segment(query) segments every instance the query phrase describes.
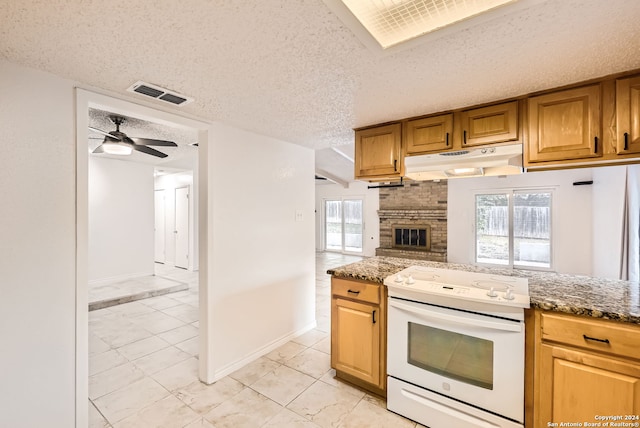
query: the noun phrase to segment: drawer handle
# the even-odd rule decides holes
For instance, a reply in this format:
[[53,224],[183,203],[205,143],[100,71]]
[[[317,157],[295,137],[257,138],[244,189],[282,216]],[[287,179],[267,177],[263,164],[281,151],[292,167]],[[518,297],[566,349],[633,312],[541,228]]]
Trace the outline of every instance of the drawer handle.
[[447,131],[446,136],[446,146],[449,146],[449,134]]
[[594,341],[602,343],[610,344],[610,342],[608,339],[604,339],[594,338],[583,334],[583,336],[584,340],[589,341]]
[[376,322],[376,310],[373,310],[372,315],[372,323],[375,324]]
[[355,290],[348,289],[347,292],[351,294],[359,295],[360,291],[353,291]]
[[463,144],[466,145],[467,143],[467,132],[465,129],[463,132]]
[[598,153],[598,137],[596,137],[598,136],[594,137],[594,153]]

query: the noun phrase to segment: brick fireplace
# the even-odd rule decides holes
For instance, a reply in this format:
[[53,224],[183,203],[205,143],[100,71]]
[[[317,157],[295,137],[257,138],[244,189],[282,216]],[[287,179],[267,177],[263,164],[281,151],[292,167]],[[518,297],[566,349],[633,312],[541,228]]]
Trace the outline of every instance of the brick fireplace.
[[392,188],[380,188],[379,193],[380,202],[378,214],[380,222],[380,247],[376,249],[376,256],[387,256],[446,262],[447,255],[447,180],[437,182],[430,181],[422,182],[407,182],[404,187]]

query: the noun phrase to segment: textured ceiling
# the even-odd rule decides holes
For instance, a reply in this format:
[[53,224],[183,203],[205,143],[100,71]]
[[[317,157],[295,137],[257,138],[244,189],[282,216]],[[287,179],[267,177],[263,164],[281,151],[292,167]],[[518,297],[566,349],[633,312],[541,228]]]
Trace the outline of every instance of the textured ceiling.
[[352,144],[354,127],[496,100],[640,67],[640,3],[636,0],[560,0],[538,1],[510,15],[438,37],[416,47],[384,56],[367,49],[321,0],[139,1],[0,0],[0,58],[129,96],[124,90],[137,80],[147,81],[196,98],[182,110],[205,120],[217,120],[315,149]]

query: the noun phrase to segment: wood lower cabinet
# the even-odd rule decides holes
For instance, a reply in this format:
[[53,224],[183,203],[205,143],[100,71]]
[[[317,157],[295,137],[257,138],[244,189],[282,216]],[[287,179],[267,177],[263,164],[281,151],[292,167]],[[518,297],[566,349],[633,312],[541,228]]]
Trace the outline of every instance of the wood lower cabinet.
[[387,178],[400,178],[404,173],[402,153],[402,126],[399,122],[393,124],[385,125],[366,129],[356,130],[355,137],[355,178],[360,179],[372,179],[377,180]]
[[498,104],[480,108],[461,111],[462,142],[462,146],[466,147],[518,140],[518,101]]
[[354,281],[337,278],[332,278],[331,335],[331,365],[336,371],[336,376],[355,384],[379,395],[386,396],[386,300],[385,287],[381,285],[359,281]]
[[602,152],[601,127],[601,111],[600,107],[601,89],[600,84],[555,92],[534,97],[528,99],[529,119],[528,126],[529,130],[526,160],[531,163],[600,157]]
[[640,153],[640,76],[636,76],[630,78],[620,79],[616,81],[616,102],[617,132],[617,154]]
[[406,144],[406,154],[411,155],[420,154],[451,149],[453,136],[453,114],[443,114],[445,115],[432,116],[424,118],[411,120],[406,122],[405,140]]
[[552,312],[536,311],[536,329],[539,336],[535,346],[534,417],[533,427],[554,426],[547,423],[596,422],[595,415],[640,415],[640,405],[640,326],[586,317],[568,315]]

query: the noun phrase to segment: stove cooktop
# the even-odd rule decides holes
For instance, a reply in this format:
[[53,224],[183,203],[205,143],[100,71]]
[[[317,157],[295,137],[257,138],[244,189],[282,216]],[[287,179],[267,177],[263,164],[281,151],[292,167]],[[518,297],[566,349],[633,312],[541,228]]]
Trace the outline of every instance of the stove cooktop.
[[478,303],[486,310],[503,307],[528,308],[530,304],[528,285],[528,279],[508,276],[454,270],[416,266],[411,266],[385,279],[384,284],[388,287],[390,296],[415,300],[426,303],[445,304],[464,309],[474,309],[472,302]]

